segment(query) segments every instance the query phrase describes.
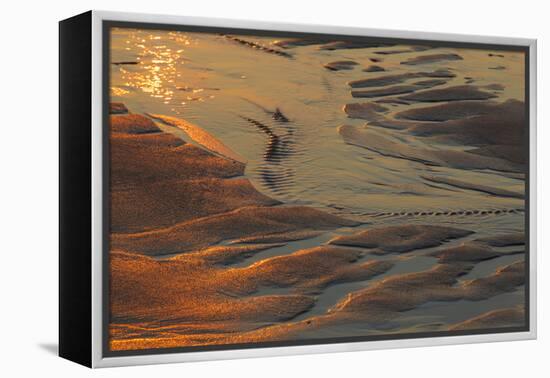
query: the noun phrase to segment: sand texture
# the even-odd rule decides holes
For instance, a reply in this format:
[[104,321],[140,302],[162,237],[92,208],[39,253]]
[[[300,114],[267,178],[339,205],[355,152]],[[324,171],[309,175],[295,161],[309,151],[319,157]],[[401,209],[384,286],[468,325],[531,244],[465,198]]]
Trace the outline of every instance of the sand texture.
[[352,337],[390,336],[397,338],[427,332],[444,335],[468,332],[515,331],[524,329],[528,314],[526,307],[529,244],[526,230],[527,124],[523,52],[422,45],[408,45],[340,37],[308,36],[298,38],[113,28],[111,39],[109,130],[109,347],[115,351],[281,342],[334,342]]

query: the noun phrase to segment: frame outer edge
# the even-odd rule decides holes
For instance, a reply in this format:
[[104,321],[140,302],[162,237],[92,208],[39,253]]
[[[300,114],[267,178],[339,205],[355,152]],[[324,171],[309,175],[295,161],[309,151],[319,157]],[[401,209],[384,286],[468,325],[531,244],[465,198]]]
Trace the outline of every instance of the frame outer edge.
[[102,228],[102,209],[103,203],[102,178],[102,136],[102,83],[102,35],[101,31],[102,19],[99,13],[92,10],[92,20],[91,24],[92,32],[92,83],[91,87],[92,95],[92,101],[90,105],[92,109],[92,132],[91,136],[92,142],[92,256],[91,261],[92,275],[92,291],[91,295],[92,301],[92,354],[91,359],[93,368],[99,367],[102,359],[102,272],[102,243],[103,239]]
[[529,274],[529,293],[530,317],[529,322],[530,328],[529,332],[533,340],[537,338],[537,262],[538,248],[538,200],[537,195],[538,191],[537,168],[537,103],[538,99],[537,92],[537,39],[532,39],[529,45],[529,80],[530,118],[530,138],[529,142],[530,166],[529,168],[530,190],[529,196],[530,200],[530,206],[529,211],[530,217],[529,238],[529,257],[530,261]]
[[264,21],[258,21],[238,19],[210,18],[206,17],[184,16],[161,14],[149,14],[130,12],[102,11],[92,11],[103,20],[173,24],[180,24],[192,26],[204,26],[228,28],[236,28],[258,30],[319,33],[347,35],[357,35],[382,38],[415,39],[434,41],[454,42],[500,44],[514,46],[529,46],[536,40],[529,38],[517,38],[497,36],[475,35],[452,33],[441,33],[422,31],[411,31],[387,29],[382,29],[316,24],[304,24]]
[[[180,16],[103,11],[92,11],[92,198],[92,368],[203,361],[245,358],[360,351],[401,348],[452,345],[471,343],[531,340],[537,338],[536,271],[537,239],[537,148],[536,126],[537,94],[536,82],[537,78],[537,40],[529,38],[511,38],[503,37],[375,29],[307,24],[295,24]],[[530,253],[530,327],[529,331],[523,332],[454,336],[446,336],[426,338],[359,342],[335,344],[319,344],[303,346],[293,346],[215,351],[172,353],[135,356],[110,357],[104,358],[102,354],[102,239],[102,184],[102,124],[103,120],[102,107],[102,68],[102,23],[106,20],[152,23],[183,24],[193,26],[208,26],[228,28],[260,29],[274,31],[305,32],[335,34],[361,35],[370,37],[420,39],[455,42],[498,44],[514,46],[524,46],[529,48],[529,106],[530,190],[530,231],[529,235]]]

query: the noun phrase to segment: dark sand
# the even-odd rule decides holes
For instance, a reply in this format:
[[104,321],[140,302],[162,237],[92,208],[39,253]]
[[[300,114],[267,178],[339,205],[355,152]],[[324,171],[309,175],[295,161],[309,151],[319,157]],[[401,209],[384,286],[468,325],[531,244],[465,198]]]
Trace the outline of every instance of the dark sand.
[[457,101],[426,107],[416,108],[403,111],[396,114],[395,118],[419,121],[446,121],[456,119],[460,119],[494,113],[498,113],[500,107],[498,103],[490,101]]
[[440,102],[447,101],[470,100],[484,100],[497,97],[496,95],[482,90],[477,87],[470,85],[462,85],[440,89],[435,89],[403,96],[401,98],[405,100],[424,102]]
[[351,118],[355,118],[362,119],[369,121],[373,121],[381,119],[380,113],[384,113],[390,110],[386,107],[372,102],[367,103],[358,103],[346,104],[343,109],[346,114]]
[[450,186],[459,188],[477,191],[497,196],[506,197],[519,198],[523,199],[525,194],[510,191],[498,188],[472,183],[465,182],[454,179],[447,178],[443,177],[425,176],[424,177],[426,180],[438,183],[442,183]]
[[363,130],[347,125],[339,127],[339,132],[347,143],[359,146],[384,155],[430,165],[456,168],[461,169],[489,169],[499,171],[517,173],[523,172],[524,168],[519,164],[498,157],[486,156],[472,152],[453,150],[439,150],[406,146],[369,131],[370,130]]
[[[388,86],[384,88],[377,89],[363,90],[352,90],[351,93],[353,97],[368,98],[388,96],[393,95],[397,95],[415,92],[419,90],[426,89],[445,84],[447,82],[444,80],[427,80],[423,81],[419,81],[413,84],[407,85],[402,85]],[[403,97],[403,99],[407,99],[407,97]]]
[[426,225],[401,225],[392,227],[374,228],[351,235],[338,237],[330,241],[330,244],[361,247],[365,248],[374,249],[374,253],[400,253],[409,252],[416,249],[420,249],[438,246],[446,241],[470,235],[472,231],[457,229],[446,227]]
[[127,114],[128,112],[128,110],[124,104],[120,103],[110,103],[109,108],[109,113],[112,114]]
[[382,72],[386,70],[382,67],[378,65],[371,65],[363,69],[364,72]]
[[[509,100],[503,103],[496,103],[492,101],[467,101],[449,102],[432,106],[416,108],[397,113],[394,119],[383,115],[385,109],[371,103],[345,105],[344,109],[350,117],[369,120],[371,125],[407,131],[415,136],[450,145],[463,144],[475,147],[464,151],[419,149],[406,146],[401,147],[379,135],[370,135],[367,130],[359,130],[350,126],[341,126],[340,132],[348,142],[394,156],[439,165],[470,169],[491,169],[518,173],[523,172],[525,163],[523,149],[525,113],[524,103],[514,100]],[[522,194],[471,184],[462,183],[458,180],[447,180],[447,185],[452,181],[454,185],[489,192],[496,195],[504,195],[521,198]],[[433,94],[436,90],[428,90],[420,93]]]
[[391,74],[378,77],[350,81],[348,85],[353,88],[379,87],[402,83],[410,79],[425,78],[452,78],[456,75],[445,69],[438,70],[425,72],[413,72],[398,74]]
[[358,63],[354,61],[336,61],[325,64],[324,67],[327,69],[333,71],[348,70],[352,70]]
[[408,65],[416,65],[429,64],[433,63],[446,61],[463,60],[461,56],[457,54],[433,54],[429,55],[423,55],[408,59],[408,60],[401,62],[401,64]]
[[512,327],[525,321],[525,311],[521,308],[510,308],[508,309],[494,310],[473,318],[457,324],[450,327],[450,330],[480,330],[490,328],[495,328]]

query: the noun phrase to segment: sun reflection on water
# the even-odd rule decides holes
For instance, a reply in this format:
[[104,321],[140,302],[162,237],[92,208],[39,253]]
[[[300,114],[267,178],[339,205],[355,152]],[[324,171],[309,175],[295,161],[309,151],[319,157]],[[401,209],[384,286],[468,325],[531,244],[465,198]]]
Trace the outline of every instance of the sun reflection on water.
[[[160,99],[165,104],[184,105],[192,101],[204,101],[215,97],[211,95],[204,95],[204,88],[192,88],[182,83],[184,66],[190,61],[185,55],[186,48],[173,48],[182,46],[191,47],[199,44],[197,40],[182,32],[168,32],[158,36],[158,31],[151,34],[145,31],[137,31],[127,34],[127,38],[123,43],[127,46],[123,49],[128,52],[128,56],[133,56],[133,60],[129,60],[127,64],[120,63],[111,69],[119,71],[121,85],[111,86],[111,94],[117,96],[123,96],[133,91],[140,91],[147,94],[153,98]],[[178,95],[181,90],[183,94]]]

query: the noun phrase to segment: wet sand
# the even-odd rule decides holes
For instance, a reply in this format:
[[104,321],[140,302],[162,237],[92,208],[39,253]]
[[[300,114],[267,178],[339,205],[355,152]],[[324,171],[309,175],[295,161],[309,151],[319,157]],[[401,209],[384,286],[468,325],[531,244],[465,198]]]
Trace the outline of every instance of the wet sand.
[[[232,118],[212,105],[206,119],[174,112],[160,104],[172,101],[176,93],[155,97],[155,92],[141,92],[144,82],[137,79],[144,63],[129,65],[113,64],[111,119],[111,158],[110,345],[113,350],[125,350],[393,334],[429,331],[480,330],[524,325],[525,236],[523,230],[525,161],[523,148],[525,119],[522,88],[508,80],[521,67],[513,54],[485,55],[490,83],[471,66],[480,53],[459,49],[435,49],[428,46],[401,46],[320,39],[278,40],[245,36],[222,36],[201,43],[218,44],[228,51],[260,60],[267,65],[291,67],[321,56],[315,67],[326,76],[322,85],[328,94],[319,104],[332,113],[307,114],[297,111],[316,97],[297,93],[303,104],[291,103],[282,93],[273,93],[273,102],[261,96],[247,96],[232,87],[236,81],[231,72],[211,85],[173,83],[182,96],[215,92],[231,105]],[[326,146],[306,133],[326,132],[313,121],[327,122],[331,138]],[[336,167],[316,161],[319,152],[338,162]],[[169,43],[182,44],[188,38],[176,32]],[[137,58],[117,51],[116,63]],[[193,61],[191,71],[211,74],[200,67],[200,61]],[[121,85],[132,78],[136,79],[135,87]],[[189,108],[201,113],[200,100]],[[161,74],[172,70],[167,64]]]

